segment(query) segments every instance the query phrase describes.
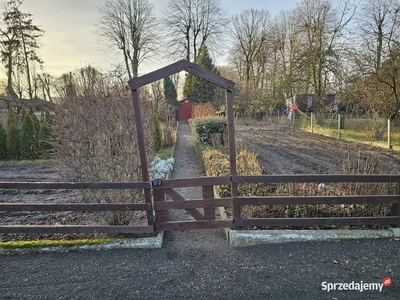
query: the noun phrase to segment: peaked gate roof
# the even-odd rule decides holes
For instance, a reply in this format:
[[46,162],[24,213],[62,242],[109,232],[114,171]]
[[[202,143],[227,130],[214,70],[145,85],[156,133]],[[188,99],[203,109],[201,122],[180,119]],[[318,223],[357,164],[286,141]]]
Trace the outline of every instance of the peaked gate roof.
[[236,83],[197,65],[185,60],[181,60],[174,63],[147,74],[129,80],[129,85],[132,91],[143,86],[162,79],[173,74],[183,71],[190,73],[210,82],[228,91],[232,91]]

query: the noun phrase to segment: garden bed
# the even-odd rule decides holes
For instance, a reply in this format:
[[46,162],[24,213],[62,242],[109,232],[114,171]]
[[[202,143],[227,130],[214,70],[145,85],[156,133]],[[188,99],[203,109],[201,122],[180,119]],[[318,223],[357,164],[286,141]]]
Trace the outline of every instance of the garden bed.
[[[55,212],[5,211],[0,213],[0,224],[5,225],[107,225],[99,212]],[[9,164],[3,163],[0,167],[0,181],[25,182],[56,182],[60,181],[55,163],[41,162],[43,163],[15,163]],[[83,196],[81,190],[0,190],[0,203],[82,203]],[[10,241],[46,239],[55,240],[73,240],[82,239],[121,238],[142,237],[146,235],[120,234],[106,234],[102,233],[88,234],[4,234],[0,233],[0,242]],[[131,219],[136,221],[129,225],[147,225],[147,221],[145,213],[139,212],[143,214]]]

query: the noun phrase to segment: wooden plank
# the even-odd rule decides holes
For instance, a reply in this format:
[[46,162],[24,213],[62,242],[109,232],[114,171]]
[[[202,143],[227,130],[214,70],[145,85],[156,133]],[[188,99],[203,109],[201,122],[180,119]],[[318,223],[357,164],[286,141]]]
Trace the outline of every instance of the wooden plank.
[[103,203],[99,204],[93,203],[88,204],[78,203],[80,204],[72,203],[74,204],[66,203],[59,204],[51,203],[17,203],[19,204],[11,203],[0,203],[0,211],[132,211],[144,211],[148,210],[149,205],[144,203]]
[[[392,205],[391,211],[391,215],[396,216],[400,216],[400,203],[397,202]],[[396,191],[399,198],[400,195],[400,183],[397,183],[396,186]]]
[[207,177],[187,178],[175,179],[163,180],[161,185],[157,186],[153,186],[153,189],[177,188],[186,187],[202,186],[219,185],[227,185],[231,183],[230,176],[225,176],[221,177]]
[[346,174],[342,175],[331,175],[313,174],[309,175],[305,174],[297,174],[295,175],[260,175],[254,176],[240,175],[232,176],[232,181],[235,183],[282,183],[305,182],[322,182],[326,183],[335,182],[400,182],[400,175],[395,174],[383,175],[350,175]]
[[231,203],[231,199],[229,198],[222,198],[220,199],[213,199],[201,200],[203,199],[196,200],[174,201],[159,202],[155,202],[154,207],[156,211],[160,211],[174,209],[178,209],[201,208],[211,208],[215,209],[217,207],[230,207]]
[[[170,197],[173,201],[185,201],[185,199],[178,193],[173,189],[164,189],[164,193]],[[194,208],[186,208],[188,209],[184,209],[196,220],[204,220],[204,216],[198,210]]]
[[186,60],[182,60],[171,64],[152,72],[146,74],[129,80],[129,85],[131,89],[131,90],[135,90],[143,86],[162,79],[169,76],[179,72],[183,71],[187,63],[187,61]]
[[[156,207],[159,205],[166,203],[165,201],[165,197],[164,190],[155,190],[153,191],[154,201],[154,206]],[[160,210],[156,211],[155,216],[155,222],[156,224],[160,222],[166,222],[167,220],[166,210],[164,209],[165,210]]]
[[[227,120],[228,124],[228,135],[229,149],[229,153],[230,173],[231,177],[237,175],[236,156],[235,132],[234,125],[234,119],[233,100],[233,96],[232,92],[227,90],[226,93]],[[232,203],[231,203],[233,218],[240,218],[240,206],[234,205],[233,200],[235,198],[238,196],[238,188],[237,183],[232,181],[231,184],[231,191]],[[235,229],[237,229],[235,224],[234,223]]]
[[366,195],[362,196],[302,196],[294,197],[296,196],[266,197],[238,197],[234,199],[234,205],[287,205],[310,204],[383,204],[400,203],[400,198],[396,195]]
[[249,226],[306,226],[329,225],[362,225],[385,224],[400,224],[400,216],[396,217],[353,217],[331,218],[268,218],[246,219],[235,219],[234,221],[235,225],[240,227]]
[[[215,207],[209,207],[203,206],[204,208],[204,219],[207,220],[211,220],[216,219]],[[210,199],[214,198],[214,187],[212,186],[203,186],[202,189],[202,193],[203,199]],[[214,200],[210,200],[213,201],[215,204],[215,201]],[[208,200],[204,200],[202,201],[206,201]]]
[[32,189],[32,190],[37,189],[136,189],[151,188],[151,184],[148,180],[147,182],[92,182],[88,183],[82,182],[0,182],[0,189],[15,189],[19,190]]
[[87,225],[0,225],[0,233],[130,233],[145,234],[149,234],[154,232],[154,226],[127,226]]
[[[132,89],[132,97],[134,109],[135,122],[137,135],[137,140],[139,151],[141,167],[142,179],[144,181],[149,181],[149,173],[147,161],[144,132],[143,125],[141,109],[140,105],[140,101],[137,89]],[[146,203],[151,207],[147,212],[147,217],[148,225],[154,225],[154,219],[152,205],[151,189],[144,189],[144,195]]]
[[204,229],[227,228],[232,228],[233,224],[232,220],[202,220],[198,221],[181,221],[171,222],[157,223],[155,224],[157,232],[158,231],[164,231],[185,230]]

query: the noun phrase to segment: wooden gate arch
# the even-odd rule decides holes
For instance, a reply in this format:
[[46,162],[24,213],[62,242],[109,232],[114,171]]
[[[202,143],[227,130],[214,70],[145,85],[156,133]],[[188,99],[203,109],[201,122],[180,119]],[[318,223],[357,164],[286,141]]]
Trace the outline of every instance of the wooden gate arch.
[[[146,154],[143,125],[142,120],[142,115],[138,93],[138,89],[143,86],[162,79],[166,77],[182,71],[185,71],[201,78],[217,86],[226,90],[226,103],[228,135],[230,168],[230,175],[232,176],[237,175],[236,169],[235,137],[233,103],[233,90],[236,83],[186,60],[181,60],[152,72],[129,80],[129,86],[131,90],[134,107],[135,118],[140,156],[142,177],[142,181],[149,181],[149,174]],[[145,189],[145,200],[148,205],[150,210],[153,210],[153,204],[151,200],[151,193],[150,189]],[[231,183],[232,193],[232,197],[237,197],[237,183]],[[152,218],[148,212],[148,219],[149,225],[154,225],[154,218]],[[232,211],[239,213],[237,209]],[[240,217],[238,215],[232,217]]]

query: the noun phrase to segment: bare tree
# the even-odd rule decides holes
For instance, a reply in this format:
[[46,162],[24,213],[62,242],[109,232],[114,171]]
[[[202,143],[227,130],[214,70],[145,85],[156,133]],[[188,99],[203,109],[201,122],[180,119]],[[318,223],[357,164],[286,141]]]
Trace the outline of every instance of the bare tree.
[[36,79],[38,87],[41,91],[41,96],[42,96],[44,100],[49,100],[47,101],[53,102],[51,94],[51,91],[53,82],[53,78],[50,74],[46,73],[42,73],[37,75]]
[[357,62],[365,77],[373,77],[365,82],[375,85],[381,85],[382,90],[390,89],[390,94],[385,98],[389,105],[380,106],[381,108],[387,107],[386,114],[392,119],[397,117],[400,106],[400,8],[400,0],[377,0],[375,1],[367,0],[362,9],[359,23],[362,39],[362,46]]
[[147,0],[113,0],[106,1],[104,5],[99,8],[100,15],[98,21],[98,33],[106,45],[121,52],[123,57],[127,74],[130,79],[138,76],[138,70],[140,63],[150,55],[155,50],[157,43],[157,23],[153,11],[153,5]]
[[225,29],[229,22],[223,9],[221,0],[169,0],[167,4],[165,16],[162,21],[166,27],[169,41],[168,44],[168,52],[177,58],[184,58],[189,61],[195,61],[201,46],[206,43],[208,48],[218,52],[218,48],[225,33]]
[[342,65],[340,62],[346,48],[348,46],[345,33],[348,25],[354,16],[356,7],[346,0],[340,7],[334,7],[330,0],[303,0],[298,6],[296,11],[297,15],[298,28],[302,33],[302,50],[299,57],[300,67],[304,74],[304,79],[306,83],[306,93],[314,93],[317,97],[317,107],[322,104],[322,100],[328,90],[333,89],[333,84],[338,74]]
[[256,65],[257,61],[256,59],[260,54],[263,47],[267,41],[267,33],[270,21],[270,16],[268,11],[264,10],[249,9],[244,11],[240,14],[233,17],[232,21],[233,25],[233,30],[230,32],[234,43],[233,50],[236,54],[235,63],[237,66],[239,73],[242,73],[241,78],[243,78],[246,85],[252,84],[252,87],[257,87],[256,73]]
[[162,80],[158,80],[150,84],[151,94],[154,101],[154,109],[156,113],[160,113],[159,109],[160,107],[159,103],[160,104],[164,98],[164,90],[162,84]]
[[302,74],[297,67],[298,60],[297,57],[301,50],[300,41],[300,34],[297,23],[294,17],[295,15],[295,11],[283,11],[274,19],[272,28],[273,42],[275,44],[277,59],[277,72],[275,76],[280,80],[280,87],[285,98],[294,98],[298,91],[304,90],[301,79]]

